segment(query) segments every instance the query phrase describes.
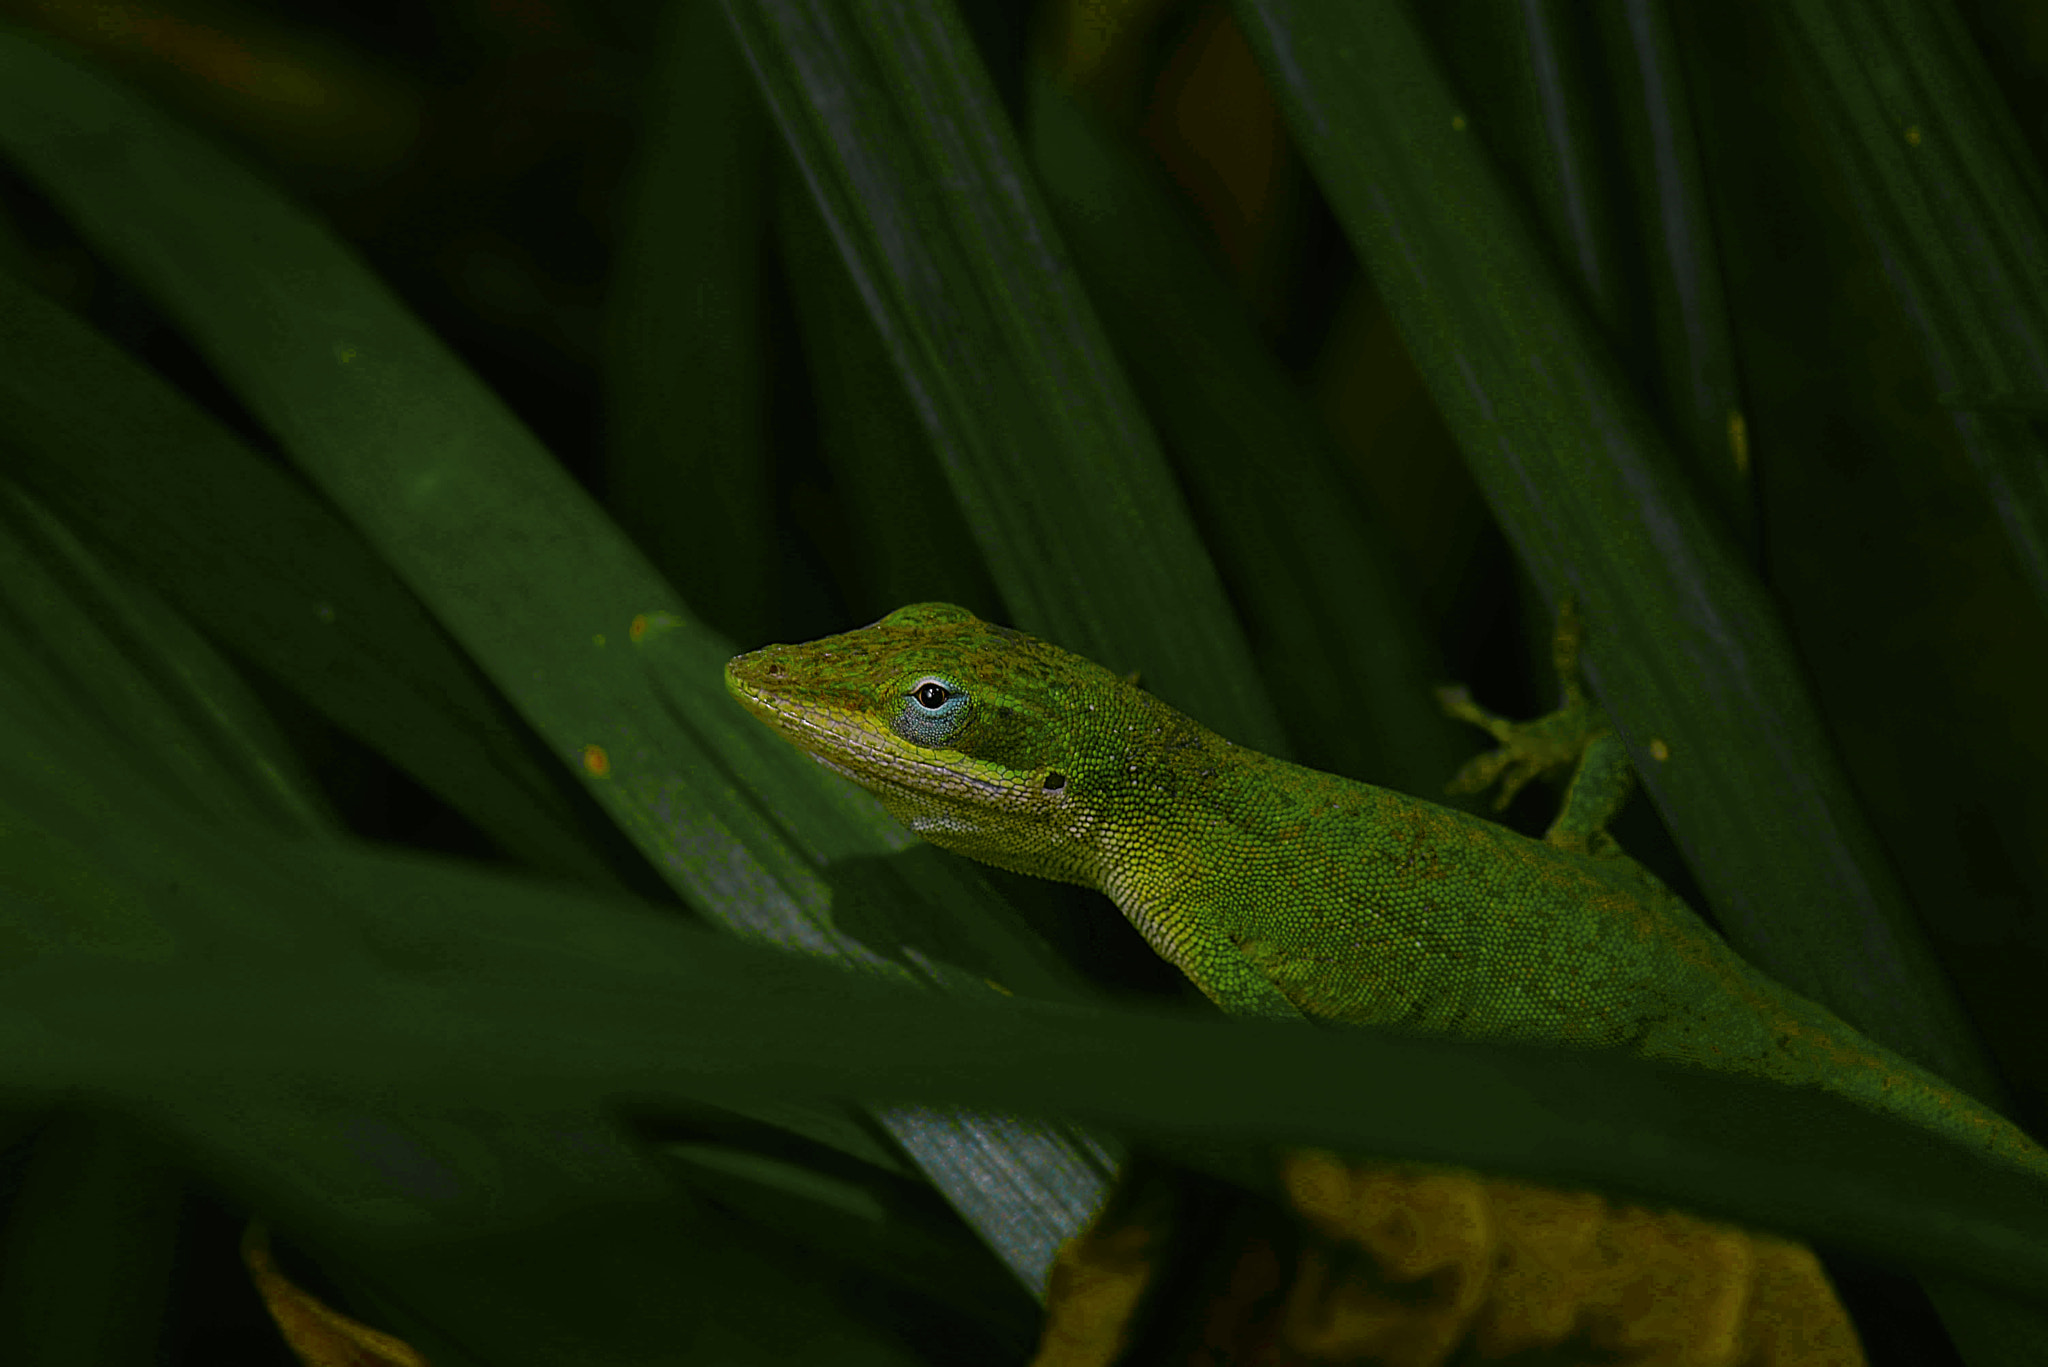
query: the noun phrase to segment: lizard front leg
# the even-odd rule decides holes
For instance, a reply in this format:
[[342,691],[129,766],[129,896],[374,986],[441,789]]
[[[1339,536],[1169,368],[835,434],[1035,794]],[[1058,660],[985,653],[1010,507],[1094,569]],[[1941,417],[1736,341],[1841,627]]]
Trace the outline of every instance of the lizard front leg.
[[1451,793],[1473,793],[1500,782],[1494,810],[1502,810],[1532,778],[1572,775],[1561,808],[1545,836],[1546,843],[1563,850],[1606,857],[1625,857],[1606,828],[1631,794],[1635,777],[1625,747],[1599,708],[1585,692],[1577,664],[1584,632],[1571,598],[1560,600],[1553,642],[1553,662],[1560,680],[1562,703],[1557,710],[1531,721],[1515,722],[1480,707],[1461,684],[1439,688],[1438,699],[1447,714],[1482,728],[1500,742],[1499,748],[1468,761],[1447,787]]

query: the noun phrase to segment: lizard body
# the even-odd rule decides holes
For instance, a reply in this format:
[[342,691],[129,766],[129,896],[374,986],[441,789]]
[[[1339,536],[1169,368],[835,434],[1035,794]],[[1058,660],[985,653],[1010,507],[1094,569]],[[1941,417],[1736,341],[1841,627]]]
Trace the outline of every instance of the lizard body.
[[1630,1050],[1648,1057],[1827,1090],[1868,1108],[1898,1115],[2009,1164],[2048,1178],[2048,1153],[2010,1122],[1748,965],[1695,912],[1597,830],[1627,787],[1580,777],[1601,811],[1541,842],[1460,811],[1236,747],[1116,674],[1060,648],[943,604],[914,604],[856,632],[736,656],[725,674],[732,695],[791,743],[874,792],[896,816],[931,842],[998,866],[1103,890],[1155,948],[1224,1011]]

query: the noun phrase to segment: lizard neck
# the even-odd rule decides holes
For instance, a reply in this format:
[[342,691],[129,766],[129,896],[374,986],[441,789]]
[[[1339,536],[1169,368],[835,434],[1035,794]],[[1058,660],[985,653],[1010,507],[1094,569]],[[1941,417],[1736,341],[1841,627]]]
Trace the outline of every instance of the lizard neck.
[[1096,884],[1137,920],[1149,909],[1193,898],[1209,902],[1206,890],[1220,881],[1237,883],[1288,867],[1287,851],[1321,844],[1333,817],[1390,802],[1413,802],[1373,786],[1298,766],[1231,743],[1135,688],[1126,710],[1114,717],[1100,746],[1110,762],[1096,766],[1086,808]]

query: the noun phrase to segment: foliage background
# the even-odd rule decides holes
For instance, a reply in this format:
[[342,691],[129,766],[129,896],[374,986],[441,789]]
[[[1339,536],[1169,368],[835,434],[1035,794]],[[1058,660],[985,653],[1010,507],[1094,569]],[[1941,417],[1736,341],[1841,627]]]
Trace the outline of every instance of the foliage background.
[[[811,638],[931,597],[1062,637],[1232,733],[1318,765],[1427,794],[1469,745],[1426,715],[1428,682],[1455,677],[1511,715],[1548,706],[1544,639],[1558,575],[1521,569],[1504,532],[1229,11],[1217,5],[962,6],[981,64],[1034,157],[1058,134],[1033,118],[1056,82],[1177,206],[1189,258],[1136,233],[1136,208],[1091,215],[1081,174],[1040,191],[1100,323],[1065,324],[1129,375],[1011,372],[1016,326],[977,371],[924,333],[892,352],[876,324],[922,308],[857,290],[835,239],[817,205],[863,208],[862,189],[800,174],[772,117],[718,7],[523,3],[159,7],[12,1],[0,13],[138,89],[332,227],[675,589],[685,648],[653,669],[704,669],[714,645]],[[10,409],[7,601],[15,721],[100,747],[47,768],[146,787],[234,829],[328,832],[521,870],[732,925],[758,900],[708,837],[648,818],[655,799],[589,791],[630,749],[573,742],[624,695],[525,694],[510,680],[596,670],[519,632],[567,634],[518,584],[587,585],[582,513],[538,522],[519,556],[365,511],[323,478],[402,490],[409,453],[379,444],[457,380],[431,377],[307,474],[299,444],[364,405],[265,378],[180,305],[14,147],[0,170],[0,263],[211,415],[187,420],[99,353],[72,356],[134,469],[63,482],[46,454],[78,418]],[[2048,1125],[2048,1031],[2043,1031],[2048,632],[2018,513],[1973,462],[1922,340],[1929,302],[1901,299],[1808,50],[1761,4],[1671,7],[1710,211],[1699,253],[1725,300],[1726,357],[1715,379],[1743,416],[1742,459],[1692,440],[1660,354],[1658,275],[1600,25],[1536,5],[1567,64],[1549,85],[1528,79],[1528,33],[1493,6],[1430,7],[1422,28],[1540,238],[1561,213],[1529,110],[1566,126],[1597,268],[1572,278],[1737,559],[1755,570],[1851,790],[2022,1124]],[[0,1325],[40,1361],[285,1361],[231,1254],[243,1211],[268,1189],[194,1134],[238,1132],[255,1149],[293,1141],[225,1119],[139,1131],[79,1103],[57,1112],[45,1082],[0,1120],[8,1220]],[[761,1111],[672,1128],[663,1173],[694,1173],[701,1246],[725,1250],[730,1335],[785,1313],[880,1356],[1021,1355],[1033,1313],[1021,1286],[887,1141]],[[831,884],[853,941],[895,943],[848,913],[969,889],[1014,909],[1022,949],[920,927],[935,960],[1139,1000],[1180,989],[1100,900],[895,853],[858,812],[847,823]],[[1956,11],[2028,185],[2048,144],[2048,22],[2026,4],[1977,0]],[[1919,1285],[1876,1259],[1822,1245],[1874,1352],[1955,1353]],[[815,828],[787,764],[722,733],[714,681],[673,705],[762,826]],[[310,598],[355,591],[342,644],[313,647],[262,616],[260,586],[285,579],[301,547]],[[1613,603],[1593,615],[1595,683],[1618,716],[1631,706],[1616,654],[1665,646],[1662,629]],[[399,1273],[363,1273],[313,1237],[298,1272],[340,1300],[405,1317]],[[1621,837],[1696,904],[1724,911],[1644,801]],[[178,502],[207,468],[211,512],[288,552],[273,563]],[[1120,467],[1132,415],[1156,431],[1170,477]],[[2040,379],[1989,406],[2039,441]],[[904,354],[968,376],[960,393],[904,387]],[[1089,395],[1052,419],[1005,379]],[[218,430],[254,451],[276,485],[210,454]],[[1010,437],[932,435],[947,403]],[[798,8],[732,6],[757,45]],[[524,516],[556,497],[536,484],[479,515]],[[72,354],[25,325],[7,339],[47,360]],[[639,600],[622,586],[605,630],[622,643]],[[1072,1141],[1078,1192],[1102,1174],[1087,1140]],[[1770,730],[1728,737],[1727,759],[1782,743]],[[328,525],[360,525],[371,549],[329,547]],[[78,882],[28,879],[74,915]],[[1549,799],[1532,793],[1508,817],[1537,831]],[[44,790],[17,774],[15,811],[37,811]],[[838,1288],[794,1316],[788,1286]],[[181,455],[149,456],[136,434],[166,432]],[[172,1028],[135,1007],[125,1038]],[[787,942],[801,918],[755,929]]]

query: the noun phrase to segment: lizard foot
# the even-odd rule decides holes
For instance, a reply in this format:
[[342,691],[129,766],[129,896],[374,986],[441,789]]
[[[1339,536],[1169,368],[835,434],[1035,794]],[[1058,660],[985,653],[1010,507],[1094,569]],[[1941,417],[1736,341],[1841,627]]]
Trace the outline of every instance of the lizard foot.
[[1484,729],[1500,743],[1498,749],[1472,758],[1446,787],[1452,793],[1479,793],[1499,782],[1494,810],[1503,810],[1532,778],[1572,776],[1562,809],[1544,839],[1554,847],[1599,855],[1620,855],[1620,848],[1604,828],[1626,800],[1634,779],[1625,750],[1600,709],[1585,693],[1577,667],[1583,631],[1572,599],[1560,600],[1552,657],[1561,684],[1562,704],[1557,710],[1531,721],[1515,722],[1480,707],[1461,684],[1439,687],[1438,702],[1447,715]]

